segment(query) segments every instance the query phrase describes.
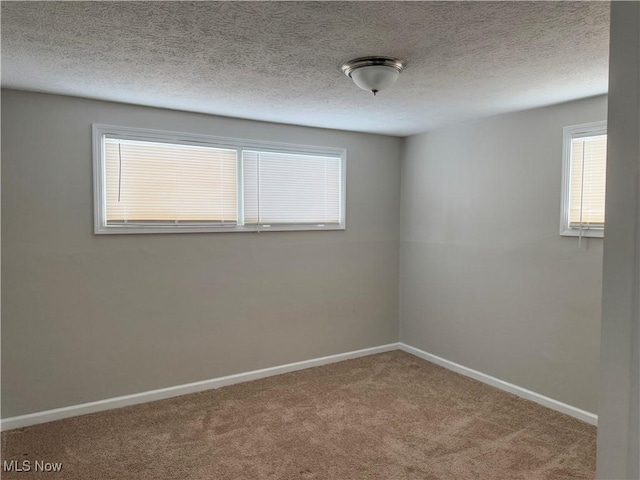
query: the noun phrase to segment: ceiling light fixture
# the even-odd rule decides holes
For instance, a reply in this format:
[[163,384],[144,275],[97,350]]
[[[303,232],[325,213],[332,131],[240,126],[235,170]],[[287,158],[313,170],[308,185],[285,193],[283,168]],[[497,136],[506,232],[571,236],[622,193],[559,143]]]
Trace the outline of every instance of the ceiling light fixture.
[[373,56],[371,57],[362,57],[351,60],[342,65],[341,69],[344,74],[351,78],[358,87],[364,90],[372,92],[374,96],[380,91],[391,86],[397,79],[400,73],[405,67],[407,63],[394,58]]

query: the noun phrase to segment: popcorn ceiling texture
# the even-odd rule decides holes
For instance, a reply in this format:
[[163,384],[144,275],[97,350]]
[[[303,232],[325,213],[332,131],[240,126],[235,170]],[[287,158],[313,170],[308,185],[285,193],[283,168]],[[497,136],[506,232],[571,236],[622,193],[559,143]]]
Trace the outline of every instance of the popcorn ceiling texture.
[[[606,93],[608,76],[609,2],[527,2],[2,2],[2,86],[259,120],[406,136],[449,123]],[[342,62],[363,55],[386,55],[408,60],[408,67],[395,85],[375,98],[358,88],[339,71]]]

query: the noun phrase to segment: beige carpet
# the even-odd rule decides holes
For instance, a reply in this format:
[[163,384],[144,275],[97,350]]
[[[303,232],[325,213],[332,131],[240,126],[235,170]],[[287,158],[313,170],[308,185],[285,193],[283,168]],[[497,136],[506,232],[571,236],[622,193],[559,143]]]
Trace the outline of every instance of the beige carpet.
[[594,478],[596,428],[457,374],[403,352],[395,351],[187,396],[73,418],[2,434],[3,460],[37,460],[64,463],[60,473],[3,473],[4,480],[36,478],[89,480],[94,479],[236,480],[281,479],[406,479],[496,480]]

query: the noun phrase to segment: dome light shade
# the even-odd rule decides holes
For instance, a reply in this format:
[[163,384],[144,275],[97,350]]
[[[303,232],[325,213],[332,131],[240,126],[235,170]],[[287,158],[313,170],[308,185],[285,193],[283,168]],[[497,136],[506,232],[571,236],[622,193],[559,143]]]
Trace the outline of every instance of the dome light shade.
[[342,70],[344,74],[351,78],[358,87],[364,90],[372,92],[375,95],[379,92],[391,86],[397,79],[400,73],[405,67],[405,63],[397,59],[386,57],[362,57],[350,61],[342,65]]

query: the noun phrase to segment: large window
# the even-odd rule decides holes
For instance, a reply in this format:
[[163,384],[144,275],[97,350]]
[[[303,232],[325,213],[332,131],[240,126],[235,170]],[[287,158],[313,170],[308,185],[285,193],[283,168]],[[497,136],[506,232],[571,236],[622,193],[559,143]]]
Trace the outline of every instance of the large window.
[[607,131],[606,122],[598,122],[564,128],[563,179],[562,212],[560,235],[596,237],[603,237],[605,218],[606,159],[607,147]]
[[281,144],[99,125],[93,125],[94,159],[95,233],[159,233],[284,230],[332,230],[345,228],[345,150],[339,149]]

